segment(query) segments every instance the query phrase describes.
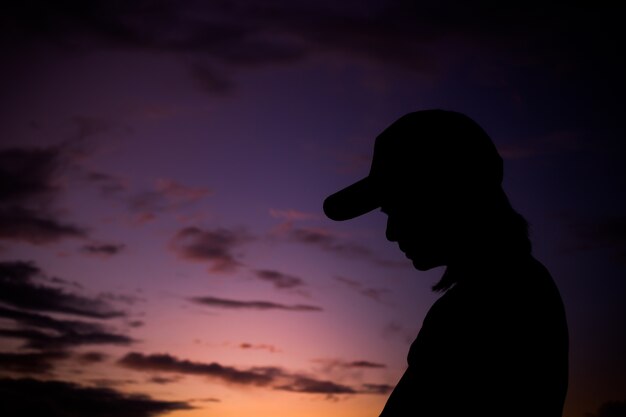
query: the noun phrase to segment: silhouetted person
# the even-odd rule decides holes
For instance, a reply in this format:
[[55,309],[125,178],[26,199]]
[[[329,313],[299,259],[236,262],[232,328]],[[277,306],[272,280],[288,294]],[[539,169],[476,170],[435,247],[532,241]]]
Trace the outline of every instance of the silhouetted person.
[[532,256],[526,221],[511,206],[501,186],[503,171],[502,160],[488,135],[471,119],[461,113],[439,110],[426,110],[408,114],[396,121],[377,137],[370,173],[367,177],[328,197],[324,203],[324,212],[332,220],[347,220],[379,208],[388,216],[386,236],[389,241],[396,242],[417,269],[422,271],[446,265],[445,273],[433,289],[444,293],[430,309],[408,354],[408,368],[391,394],[380,417],[478,416],[483,417],[561,417],[567,389],[568,369],[568,336],[565,312],[559,292],[546,268]]

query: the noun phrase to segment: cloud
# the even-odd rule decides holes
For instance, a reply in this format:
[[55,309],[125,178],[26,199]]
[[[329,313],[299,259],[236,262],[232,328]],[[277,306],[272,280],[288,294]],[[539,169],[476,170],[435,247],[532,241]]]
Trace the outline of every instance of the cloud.
[[256,385],[267,385],[274,380],[275,368],[258,368],[247,370],[240,370],[233,367],[221,365],[215,362],[211,363],[202,363],[185,360],[181,360],[168,354],[158,354],[146,355],[136,352],[132,352],[127,354],[117,362],[120,365],[130,369],[147,371],[172,372],[183,374],[196,375],[211,377],[219,379],[229,383]]
[[68,292],[60,288],[52,287],[35,282],[37,278],[43,275],[39,268],[30,262],[17,261],[0,262],[0,302],[19,308],[31,310],[64,313],[87,317],[104,319],[125,316],[124,312],[113,308],[108,302],[98,298],[91,298]]
[[608,401],[599,407],[596,413],[586,413],[584,417],[622,417],[626,416],[626,401]]
[[250,349],[253,350],[266,350],[272,353],[282,352],[281,351],[281,350],[272,345],[264,344],[262,344],[240,343],[239,348],[246,350]]
[[179,378],[169,378],[157,376],[156,376],[149,378],[148,382],[161,385],[164,385],[177,382],[181,379]]
[[322,308],[317,306],[300,304],[294,305],[287,305],[266,301],[246,301],[227,299],[208,296],[204,297],[195,297],[188,299],[197,304],[214,307],[229,309],[241,309],[264,310],[275,310],[298,311],[322,311]]
[[88,254],[107,258],[108,257],[118,254],[126,247],[122,244],[110,244],[102,243],[100,244],[88,244],[81,247],[81,252]]
[[75,355],[75,357],[79,362],[89,364],[104,362],[108,357],[108,355],[101,352],[89,351],[91,352],[86,352]]
[[333,278],[340,282],[362,295],[378,302],[383,302],[382,298],[384,294],[388,294],[391,290],[384,288],[378,288],[366,287],[361,283],[355,280],[341,276],[337,276]]
[[222,228],[208,230],[204,230],[197,227],[186,227],[177,232],[173,239],[170,241],[170,245],[173,250],[180,258],[194,261],[205,262],[210,262],[210,272],[233,272],[242,265],[236,258],[234,250],[244,244],[252,240],[252,237],[242,230],[234,230]]
[[189,403],[157,400],[144,395],[134,394],[127,394],[108,388],[96,388],[82,386],[68,382],[54,381],[42,381],[34,379],[6,379],[0,379],[0,391],[4,393],[2,408],[6,415],[61,417],[80,417],[84,416],[99,417],[113,416],[120,417],[155,417],[176,410],[188,410],[193,408]]
[[257,367],[246,369],[239,369],[229,366],[225,366],[215,362],[209,363],[204,363],[182,360],[167,354],[158,354],[146,355],[132,351],[119,360],[118,364],[124,367],[136,370],[154,372],[167,372],[208,377],[218,379],[230,384],[249,385],[270,388],[276,390],[304,393],[333,395],[338,394],[379,393],[374,389],[360,390],[344,385],[302,374],[289,372],[277,367]]
[[392,391],[394,387],[390,385],[386,384],[363,384],[362,387],[362,391],[360,391],[364,393],[381,394],[386,394]]
[[100,192],[105,196],[110,196],[118,194],[126,190],[127,187],[124,181],[112,175],[100,172],[91,171],[86,174],[86,180],[88,181],[100,189]]
[[323,366],[322,369],[325,373],[333,372],[336,368],[343,369],[379,369],[386,368],[385,364],[363,360],[347,361],[336,359],[316,359],[312,361]]
[[[112,5],[104,1],[94,1],[82,7],[67,7],[62,10],[52,9],[44,3],[35,9],[17,5],[8,12],[14,23],[11,27],[14,38],[42,37],[51,42],[81,50],[96,46],[111,46],[186,53],[200,55],[229,68],[244,68],[262,65],[294,62],[315,53],[333,51],[345,55],[359,57],[421,72],[433,71],[433,60],[440,59],[432,50],[432,45],[444,40],[463,39],[465,45],[480,44],[493,49],[514,50],[519,54],[537,55],[553,63],[571,54],[578,55],[581,51],[563,46],[558,54],[548,54],[539,42],[548,39],[550,44],[560,44],[579,29],[569,22],[594,22],[590,14],[574,7],[566,8],[543,4],[540,10],[532,4],[502,4],[495,6],[489,2],[475,2],[470,6],[459,0],[442,1],[425,9],[409,1],[398,1],[366,4],[349,1],[337,4],[306,1],[296,2],[251,0],[236,8],[217,2],[161,2],[157,5],[128,3]],[[605,38],[611,44],[609,35],[591,31],[592,39]],[[521,38],[526,39],[527,43],[514,42]],[[530,20],[532,31],[527,29]]]
[[292,241],[314,246],[333,254],[347,258],[365,260],[381,267],[396,268],[405,268],[411,265],[406,262],[393,261],[382,259],[377,256],[368,248],[362,245],[346,242],[339,238],[336,234],[329,230],[321,228],[293,228],[287,232],[287,238]]
[[271,217],[281,219],[288,221],[293,221],[310,220],[319,218],[318,214],[292,209],[283,210],[275,209],[270,209],[269,212]]
[[61,189],[60,173],[67,159],[66,149],[61,146],[40,148],[11,148],[0,150],[0,239],[19,241],[35,244],[46,244],[53,243],[66,238],[80,238],[85,237],[87,232],[84,228],[56,219],[51,209],[52,203]]
[[0,369],[4,372],[9,372],[33,375],[45,375],[50,373],[57,361],[67,359],[69,355],[63,352],[48,352],[26,353],[14,353],[0,352]]
[[273,270],[256,270],[254,272],[257,277],[262,280],[267,281],[273,284],[275,288],[280,289],[292,289],[301,287],[306,286],[305,282],[301,278]]
[[213,191],[206,187],[189,187],[171,179],[159,179],[155,181],[153,190],[143,192],[135,195],[130,198],[130,206],[132,210],[139,213],[144,216],[149,215],[154,216],[159,213],[169,211],[174,211],[186,207],[199,201],[208,196],[212,195]]
[[0,328],[0,337],[20,339],[27,341],[23,347],[42,350],[59,351],[76,346],[100,344],[130,345],[133,341],[129,336],[109,332],[101,323],[57,319],[44,315],[20,311],[0,306],[0,318],[11,320],[19,326],[15,328]]
[[63,223],[44,214],[22,207],[15,206],[6,208],[0,207],[0,239],[20,241],[38,245],[52,243],[59,241],[66,238],[81,238],[85,237],[87,233],[85,229],[68,223]]
[[351,387],[339,384],[329,381],[319,380],[303,376],[296,376],[287,384],[276,386],[274,389],[292,392],[318,394],[325,394],[329,395],[338,394],[354,394],[358,392]]

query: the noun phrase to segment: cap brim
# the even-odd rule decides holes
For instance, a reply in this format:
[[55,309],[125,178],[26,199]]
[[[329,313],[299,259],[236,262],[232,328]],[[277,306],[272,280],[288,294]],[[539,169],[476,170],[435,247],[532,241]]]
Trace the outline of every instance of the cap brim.
[[361,180],[331,195],[325,199],[323,206],[324,212],[328,218],[337,221],[349,220],[367,213],[379,207],[380,203],[378,194],[370,177],[366,177]]

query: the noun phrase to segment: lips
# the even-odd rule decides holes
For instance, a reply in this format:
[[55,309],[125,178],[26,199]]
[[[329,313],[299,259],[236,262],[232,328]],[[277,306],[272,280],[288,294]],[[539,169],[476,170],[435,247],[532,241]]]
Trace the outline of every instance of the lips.
[[411,257],[409,253],[409,248],[401,244],[399,244],[399,246],[400,250],[404,253],[407,258],[411,259]]

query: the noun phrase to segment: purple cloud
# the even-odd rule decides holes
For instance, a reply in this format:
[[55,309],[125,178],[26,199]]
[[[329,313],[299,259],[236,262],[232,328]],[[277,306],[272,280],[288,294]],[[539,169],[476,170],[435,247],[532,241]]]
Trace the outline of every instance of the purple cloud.
[[321,307],[316,306],[299,304],[295,305],[287,305],[266,301],[243,301],[206,296],[204,297],[194,297],[189,300],[197,304],[214,307],[229,309],[241,309],[264,310],[275,310],[298,311],[322,311]]
[[102,319],[125,316],[124,312],[113,308],[110,304],[100,298],[91,298],[68,292],[64,289],[48,286],[37,282],[37,278],[43,275],[39,268],[32,262],[14,261],[12,262],[0,262],[0,302],[19,308],[30,310],[64,313],[91,318],[98,318]]
[[120,366],[139,371],[154,372],[167,372],[188,375],[202,376],[217,379],[230,384],[247,385],[271,388],[277,390],[302,393],[331,395],[340,394],[379,394],[383,393],[379,385],[372,385],[367,389],[356,389],[349,386],[299,373],[293,373],[277,367],[257,367],[246,369],[240,369],[230,366],[225,366],[215,362],[209,363],[194,362],[187,360],[182,360],[168,354],[158,354],[146,355],[136,352],[130,352],[117,362]]
[[210,271],[215,272],[233,272],[242,265],[236,258],[234,250],[244,244],[252,240],[252,237],[244,231],[221,228],[209,230],[204,230],[197,227],[187,227],[180,230],[170,242],[171,248],[180,258],[195,261],[210,263]]
[[4,395],[2,408],[6,415],[19,416],[79,417],[83,416],[102,417],[110,416],[123,417],[154,417],[177,410],[188,410],[193,408],[189,403],[157,400],[144,395],[132,394],[126,394],[110,388],[99,388],[87,387],[72,383],[52,380],[43,381],[29,378],[19,379],[6,379],[0,379],[0,391],[11,395]]
[[273,284],[275,288],[280,289],[292,289],[301,287],[306,286],[305,282],[301,278],[273,270],[255,270],[254,272],[257,278],[269,282]]
[[120,253],[125,248],[125,244],[111,244],[102,243],[98,244],[89,244],[81,246],[81,251],[87,254],[106,258]]

